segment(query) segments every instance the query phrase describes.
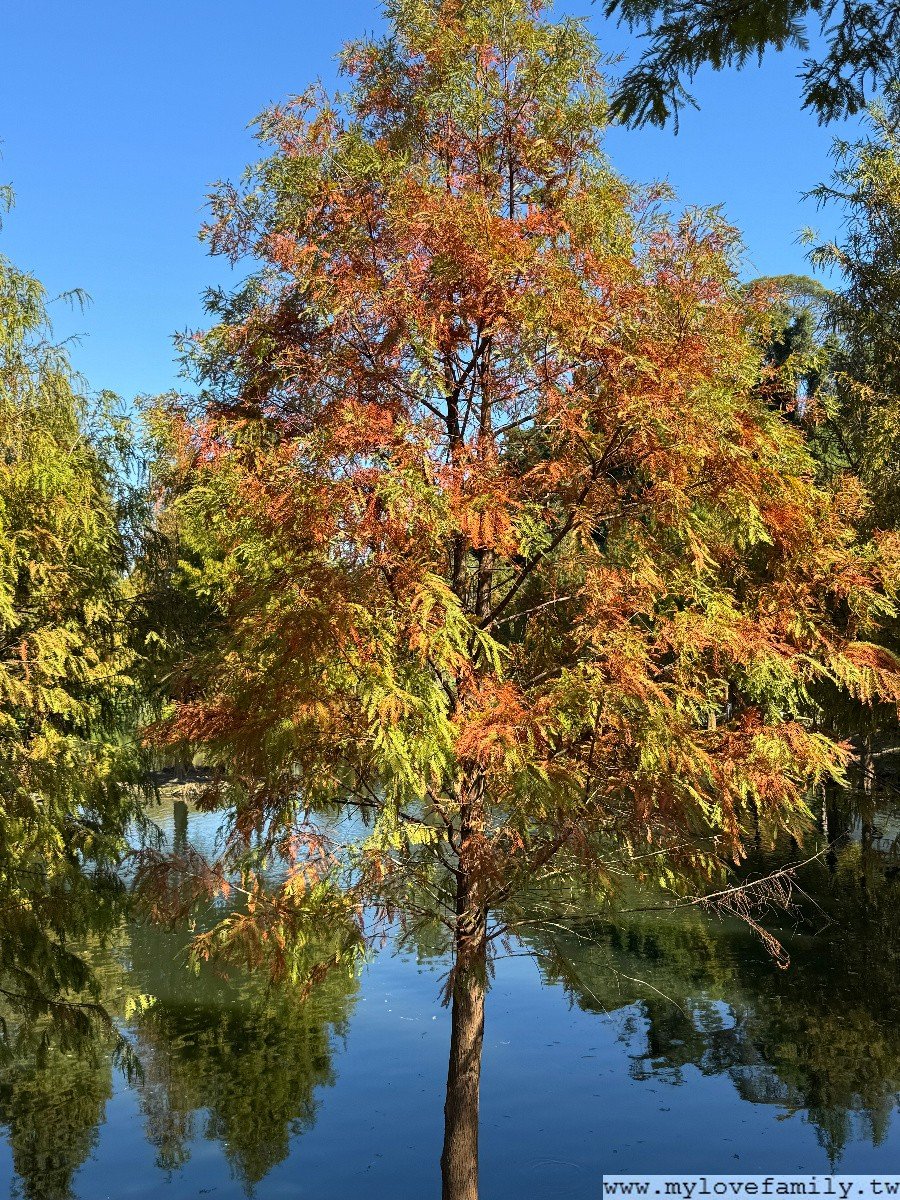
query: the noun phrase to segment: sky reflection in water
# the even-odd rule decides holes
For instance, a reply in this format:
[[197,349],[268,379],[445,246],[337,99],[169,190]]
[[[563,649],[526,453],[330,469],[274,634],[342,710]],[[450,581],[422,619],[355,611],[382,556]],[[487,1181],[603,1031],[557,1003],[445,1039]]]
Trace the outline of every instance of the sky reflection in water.
[[[896,946],[881,924],[850,928],[845,913],[827,939],[791,934],[792,968],[781,973],[747,933],[696,919],[635,918],[615,929],[584,928],[535,947],[542,956],[503,959],[488,999],[482,1093],[482,1194],[489,1200],[596,1197],[602,1171],[757,1172],[896,1170],[900,1157],[900,1123],[895,1118],[900,1060],[900,998]],[[186,973],[178,936],[125,926],[115,944],[96,954],[110,1009],[118,1015],[141,1064],[142,1078],[129,1079],[112,1065],[108,1045],[39,1051],[31,1043],[0,1063],[0,1193],[36,1200],[188,1197],[334,1200],[437,1196],[450,1016],[437,1001],[445,964],[383,951],[359,979],[333,978],[305,1004],[250,982]],[[155,996],[155,1003],[124,1016],[126,994]],[[203,843],[211,828],[192,814],[190,836]],[[854,879],[853,850],[841,869]]]

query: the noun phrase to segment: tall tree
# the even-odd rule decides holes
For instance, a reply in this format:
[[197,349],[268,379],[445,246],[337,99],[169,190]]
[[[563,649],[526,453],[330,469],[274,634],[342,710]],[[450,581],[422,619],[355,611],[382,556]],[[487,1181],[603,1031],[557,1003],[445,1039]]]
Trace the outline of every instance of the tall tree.
[[[88,968],[66,943],[85,927],[72,891],[90,888],[97,910],[123,890],[112,869],[122,845],[125,826],[135,807],[136,756],[124,719],[134,711],[134,692],[128,673],[133,656],[123,637],[126,588],[128,506],[119,471],[125,430],[82,393],[63,348],[54,343],[41,284],[0,256],[0,713],[0,994],[31,1012],[58,1001],[67,989],[79,991],[88,983]],[[86,1019],[87,1010],[62,1005],[56,1008],[61,1018]]]
[[867,116],[868,133],[855,143],[837,140],[833,149],[836,163],[833,179],[811,193],[822,203],[835,205],[843,212],[843,230],[836,241],[816,247],[810,257],[816,266],[833,271],[841,283],[827,305],[829,323],[839,339],[832,356],[834,398],[819,434],[828,441],[827,454],[832,469],[853,472],[864,484],[869,496],[868,525],[884,528],[900,528],[900,275],[900,90],[891,93],[886,104],[870,106]]
[[605,0],[606,16],[618,15],[632,30],[640,29],[650,44],[638,62],[624,74],[613,101],[617,116],[629,123],[663,125],[686,104],[696,104],[685,86],[705,64],[718,69],[734,65],[742,68],[750,59],[760,60],[768,48],[780,51],[789,46],[807,52],[811,34],[824,40],[824,53],[808,57],[802,65],[803,105],[825,122],[859,112],[866,105],[866,91],[896,79],[900,50],[900,6],[893,0],[699,0]]
[[823,388],[827,390],[830,383],[832,358],[836,345],[834,337],[828,330],[828,306],[832,293],[818,280],[806,276],[788,275],[759,278],[747,286],[751,288],[773,288],[774,292],[771,310],[772,326],[765,352],[769,374],[760,387],[767,400],[798,419],[806,417],[808,426],[819,413]]
[[539,0],[392,0],[386,39],[350,45],[342,57],[350,92],[336,101],[317,89],[262,116],[259,130],[273,150],[240,188],[216,192],[211,248],[256,265],[244,287],[209,297],[216,324],[189,344],[205,392],[171,412],[182,469],[168,498],[203,587],[216,603],[215,636],[181,665],[181,696],[157,737],[199,746],[220,777],[206,800],[231,812],[231,835],[220,863],[144,857],[143,882],[180,911],[190,882],[198,895],[229,890],[237,873],[248,904],[200,941],[199,954],[232,948],[297,976],[308,962],[308,924],[342,914],[349,930],[332,959],[359,951],[368,911],[414,930],[439,922],[452,944],[452,1028],[442,1167],[445,1200],[477,1196],[478,1096],[485,996],[493,950],[537,919],[535,891],[560,877],[604,897],[624,874],[661,876],[673,888],[693,886],[742,856],[745,838],[804,829],[808,784],[840,769],[840,751],[804,721],[807,684],[827,673],[862,695],[899,693],[894,660],[863,640],[884,609],[889,545],[862,558],[831,494],[816,488],[801,435],[757,395],[766,312],[734,279],[734,234],[714,215],[693,213],[674,223],[610,172],[599,146],[606,109],[595,46],[580,21],[546,22]]
[[[828,386],[821,390],[810,425],[811,447],[825,479],[853,478],[863,485],[854,520],[864,538],[876,531],[900,531],[900,265],[900,91],[890,90],[884,104],[870,106],[864,136],[854,143],[836,140],[834,178],[812,192],[820,203],[835,206],[844,219],[836,241],[815,247],[810,257],[815,266],[831,271],[839,285],[823,306],[828,331]],[[872,790],[877,774],[878,756],[896,752],[900,743],[895,709],[887,704],[864,709],[838,702],[835,696],[829,705],[843,734],[857,738],[864,790]],[[894,620],[886,622],[879,639],[896,653],[900,647],[900,629]]]

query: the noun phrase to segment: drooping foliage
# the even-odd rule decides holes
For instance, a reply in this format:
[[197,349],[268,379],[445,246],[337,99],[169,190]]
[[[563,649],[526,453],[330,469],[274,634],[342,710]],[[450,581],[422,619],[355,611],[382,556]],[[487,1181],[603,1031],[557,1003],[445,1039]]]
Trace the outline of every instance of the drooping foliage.
[[[73,888],[92,888],[99,910],[122,889],[111,872],[135,798],[136,756],[128,737],[128,717],[135,707],[130,671],[133,656],[125,641],[128,500],[119,471],[125,430],[81,393],[63,348],[54,343],[40,283],[0,257],[0,803],[0,992],[32,1012],[71,988],[78,993],[89,981],[84,963],[66,944],[78,931],[77,907],[71,904]],[[62,1007],[59,1015],[82,1019],[84,1011]]]
[[[271,151],[238,188],[219,189],[207,233],[213,249],[252,266],[244,287],[209,297],[215,323],[188,347],[204,390],[196,403],[169,404],[174,472],[167,502],[205,602],[215,605],[209,633],[174,674],[175,705],[155,733],[162,745],[198,748],[215,775],[205,803],[228,812],[231,829],[220,860],[146,854],[139,876],[158,914],[241,887],[245,903],[197,941],[199,955],[231,951],[307,981],[361,950],[374,918],[395,919],[410,936],[442,927],[453,953],[447,993],[453,1004],[442,1169],[444,1200],[477,1198],[478,1085],[490,949],[539,922],[547,881],[562,878],[605,901],[624,876],[655,877],[677,892],[697,887],[780,830],[802,837],[810,787],[841,772],[842,750],[814,726],[811,688],[826,678],[861,701],[900,700],[897,660],[871,637],[894,603],[897,539],[860,541],[847,513],[857,502],[852,488],[819,489],[801,432],[765,399],[767,301],[737,284],[735,235],[714,212],[669,219],[652,192],[632,192],[608,167],[599,144],[606,111],[595,46],[579,21],[546,22],[538,0],[393,0],[388,37],[345,50],[346,96],[332,99],[317,88],[261,117],[260,135]],[[312,930],[337,926],[328,961],[314,962]]]
[[[900,97],[893,91],[884,105],[873,105],[867,114],[868,131],[857,143],[835,142],[836,169],[832,180],[813,191],[821,203],[837,206],[844,217],[841,233],[833,243],[817,246],[810,255],[815,265],[831,271],[837,286],[826,302],[828,381],[820,393],[810,428],[810,442],[824,479],[852,478],[862,486],[855,522],[863,539],[900,528],[900,269]],[[844,734],[855,734],[861,759],[863,783],[870,787],[876,774],[875,757],[899,743],[895,709],[883,705],[864,710],[839,702],[828,705]],[[878,640],[896,652],[900,646],[896,620],[885,621]]]
[[[156,736],[201,747],[222,781],[207,799],[233,813],[227,864],[242,864],[253,911],[217,932],[292,971],[291,939],[306,917],[374,901],[406,921],[443,920],[461,960],[484,953],[489,913],[504,905],[503,930],[515,929],[515,902],[548,873],[582,874],[601,892],[623,871],[679,879],[713,874],[762,831],[803,829],[809,784],[839,770],[841,752],[808,723],[808,687],[825,676],[863,698],[898,695],[895,661],[865,638],[890,606],[892,544],[887,539],[860,553],[840,495],[817,488],[801,434],[759,397],[766,307],[736,283],[734,234],[712,213],[668,220],[648,193],[632,193],[609,169],[599,143],[606,110],[594,45],[580,22],[547,23],[527,0],[495,0],[473,7],[446,0],[396,0],[386,40],[349,46],[342,59],[350,90],[338,101],[315,89],[261,117],[260,135],[271,151],[240,188],[222,187],[207,234],[214,251],[262,264],[236,293],[209,297],[215,325],[194,337],[190,353],[206,390],[171,413],[181,465],[170,494],[180,531],[219,610],[219,635],[182,666],[180,699]],[[172,865],[148,860],[144,876],[164,892]],[[356,817],[318,830],[313,816],[348,806]],[[276,884],[260,869],[266,850],[288,861]],[[228,890],[223,863],[204,882]]]
[[839,206],[844,217],[843,231],[835,242],[817,247],[811,255],[815,265],[832,270],[841,284],[828,305],[830,324],[840,339],[832,358],[834,399],[821,434],[830,441],[829,455],[835,469],[853,472],[864,484],[870,499],[869,526],[896,529],[900,523],[900,251],[900,92],[886,103],[869,108],[867,135],[855,143],[835,142],[836,167],[833,180],[813,191],[820,202]]
[[787,46],[808,52],[812,39],[824,40],[824,47],[804,60],[801,76],[803,103],[824,122],[858,113],[876,88],[895,79],[900,46],[900,6],[892,0],[716,0],[605,0],[606,16],[616,16],[649,40],[649,46],[621,80],[613,100],[616,115],[632,125],[663,125],[686,104],[696,104],[686,86],[705,64],[717,70],[761,60],[767,50],[783,51]]

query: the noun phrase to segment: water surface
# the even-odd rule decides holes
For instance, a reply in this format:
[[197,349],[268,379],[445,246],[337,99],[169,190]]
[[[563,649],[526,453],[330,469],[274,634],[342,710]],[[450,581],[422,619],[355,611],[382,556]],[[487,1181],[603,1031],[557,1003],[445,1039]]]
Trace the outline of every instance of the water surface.
[[[890,897],[863,910],[846,902],[861,886],[859,847],[851,845],[832,875],[820,879],[834,921],[823,934],[809,922],[780,931],[792,955],[792,967],[782,972],[749,932],[699,917],[630,916],[607,926],[583,921],[500,961],[488,1000],[481,1108],[482,1194],[485,1200],[596,1198],[603,1171],[690,1172],[896,1172],[900,1163],[900,1123],[896,1119],[900,1065],[900,990]],[[327,1200],[437,1196],[450,1015],[438,1002],[445,961],[388,946],[357,976],[333,976],[307,1000],[252,980],[184,969],[184,937],[126,922],[108,945],[88,948],[103,982],[105,1000],[132,1052],[123,1059],[112,1038],[60,1043],[51,1032],[26,1028],[0,1065],[0,1193],[35,1200],[296,1198]],[[191,837],[204,838],[202,818],[192,816]]]

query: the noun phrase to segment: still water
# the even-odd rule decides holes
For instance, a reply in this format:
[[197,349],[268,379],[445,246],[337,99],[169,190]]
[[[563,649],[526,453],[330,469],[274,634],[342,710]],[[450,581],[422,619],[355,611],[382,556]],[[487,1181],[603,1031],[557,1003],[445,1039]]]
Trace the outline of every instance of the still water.
[[[823,867],[815,919],[781,930],[793,963],[782,972],[748,932],[699,917],[632,916],[612,926],[582,923],[499,961],[488,1001],[481,1106],[483,1200],[596,1198],[603,1171],[890,1172],[900,1171],[900,991],[896,884],[863,910],[850,899],[866,888],[859,846],[851,846],[830,874]],[[333,976],[306,1001],[253,980],[185,970],[182,938],[125,922],[107,946],[88,947],[128,1053],[110,1037],[64,1043],[30,1029],[0,1063],[0,1195],[40,1200],[235,1198],[322,1200],[426,1198],[438,1195],[449,1017],[438,1001],[445,961],[385,947],[358,977]],[[203,818],[192,815],[191,838],[203,842]]]

